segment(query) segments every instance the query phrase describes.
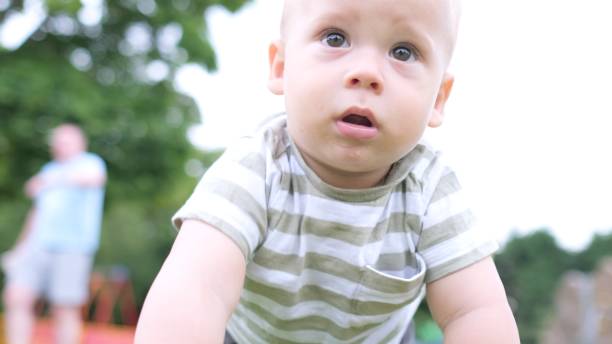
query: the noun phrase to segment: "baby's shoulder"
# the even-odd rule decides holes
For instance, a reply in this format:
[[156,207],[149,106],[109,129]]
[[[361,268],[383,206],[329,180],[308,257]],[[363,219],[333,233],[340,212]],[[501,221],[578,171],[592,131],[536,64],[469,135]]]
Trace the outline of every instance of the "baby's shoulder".
[[290,144],[286,129],[286,117],[282,113],[269,117],[259,124],[257,128],[247,135],[242,136],[232,143],[224,153],[225,156],[229,156],[238,157],[242,155],[247,155],[258,154],[265,157],[277,158],[287,151]]
[[444,156],[443,152],[435,148],[433,145],[426,141],[420,141],[417,145],[409,154],[404,157],[400,163],[408,165],[409,175],[416,180],[422,183],[428,182],[431,178],[435,178],[440,173],[450,168]]

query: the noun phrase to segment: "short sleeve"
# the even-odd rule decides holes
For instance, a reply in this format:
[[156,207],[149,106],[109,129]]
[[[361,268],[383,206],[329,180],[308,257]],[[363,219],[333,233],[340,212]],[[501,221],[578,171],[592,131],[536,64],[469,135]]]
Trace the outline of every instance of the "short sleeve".
[[172,218],[173,224],[178,230],[184,221],[190,219],[203,221],[218,229],[232,239],[239,247],[248,261],[258,245],[262,242],[267,226],[266,206],[265,165],[265,154],[262,150],[258,150],[257,140],[253,138],[244,138],[228,149],[207,171],[199,182],[191,196]]
[[78,172],[85,173],[106,175],[106,167],[105,163],[103,159],[97,155],[93,154],[88,154],[86,160],[85,158],[81,167],[80,166],[81,171]]
[[475,217],[465,200],[464,193],[454,172],[442,163],[438,157],[432,163],[429,174],[424,187],[424,192],[428,201],[422,221],[422,228],[416,250],[423,256],[427,267],[426,282],[431,282],[468,266],[480,260],[493,254],[498,248],[498,244],[492,237],[491,233],[479,227]]
[[59,182],[63,181],[67,177],[92,176],[99,176],[106,177],[106,165],[103,159],[97,155],[92,153],[85,153],[65,163],[59,163],[55,161],[52,161],[44,165],[39,174],[39,175],[43,176],[48,180]]

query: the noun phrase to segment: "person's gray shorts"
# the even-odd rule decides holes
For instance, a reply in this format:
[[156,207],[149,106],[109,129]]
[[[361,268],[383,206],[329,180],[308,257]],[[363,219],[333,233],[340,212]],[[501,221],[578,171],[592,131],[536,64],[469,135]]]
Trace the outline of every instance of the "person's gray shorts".
[[86,303],[89,292],[89,282],[93,261],[93,256],[89,254],[77,253],[64,253],[48,251],[30,247],[19,254],[19,258],[7,273],[7,283],[12,286],[30,289],[37,295],[43,295],[52,305],[67,306],[79,306]]

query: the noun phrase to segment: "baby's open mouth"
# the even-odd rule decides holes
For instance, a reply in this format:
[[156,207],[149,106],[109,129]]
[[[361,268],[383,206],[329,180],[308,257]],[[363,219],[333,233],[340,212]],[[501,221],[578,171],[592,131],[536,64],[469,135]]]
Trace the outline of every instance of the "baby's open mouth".
[[366,127],[373,127],[373,125],[371,121],[366,117],[359,115],[354,114],[350,114],[341,119],[343,122]]

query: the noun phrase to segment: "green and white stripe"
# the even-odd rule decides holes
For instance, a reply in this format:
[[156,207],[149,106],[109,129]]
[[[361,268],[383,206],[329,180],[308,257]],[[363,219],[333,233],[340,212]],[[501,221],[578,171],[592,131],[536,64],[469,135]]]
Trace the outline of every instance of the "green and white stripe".
[[178,229],[184,219],[199,219],[216,227],[235,241],[247,259],[246,281],[240,302],[227,327],[238,343],[392,343],[400,340],[425,293],[425,284],[469,265],[491,254],[498,247],[484,230],[478,228],[454,174],[441,160],[439,154],[426,145],[420,145],[394,166],[384,185],[366,190],[347,190],[335,188],[324,183],[306,165],[287,134],[285,117],[276,117],[252,137],[245,138],[229,149],[206,173],[189,199],[172,220]]

